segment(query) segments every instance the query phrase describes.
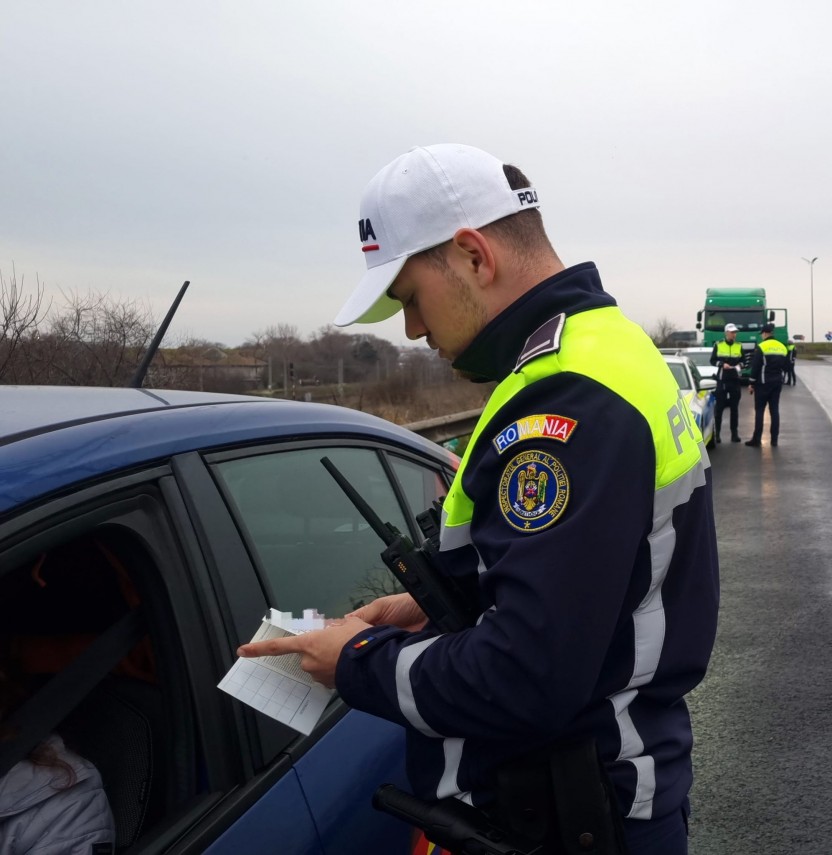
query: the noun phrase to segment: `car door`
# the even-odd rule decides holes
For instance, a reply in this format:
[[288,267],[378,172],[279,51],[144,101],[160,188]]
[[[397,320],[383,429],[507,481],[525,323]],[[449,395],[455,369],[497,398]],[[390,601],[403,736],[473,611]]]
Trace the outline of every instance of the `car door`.
[[[58,732],[67,747],[93,764],[100,774],[115,822],[118,853],[200,853],[268,792],[281,809],[272,815],[260,850],[256,849],[257,834],[237,839],[224,851],[273,852],[274,837],[286,840],[290,851],[320,853],[318,834],[289,757],[280,757],[266,769],[255,768],[247,720],[216,688],[217,677],[232,661],[237,632],[229,632],[228,606],[216,586],[214,558],[203,551],[170,465],[160,465],[137,471],[33,505],[0,524],[0,650],[14,654],[21,686],[30,697],[23,724],[36,723],[36,741]],[[258,609],[264,600],[246,551],[240,549],[236,575],[239,602]]]
[[[375,597],[398,590],[379,557],[384,545],[322,465],[321,459],[327,456],[381,517],[417,542],[422,538],[414,517],[447,491],[449,473],[438,450],[436,459],[402,448],[383,446],[369,438],[344,441],[313,439],[216,453],[205,456],[205,471],[195,457],[180,462],[179,476],[192,514],[204,536],[206,552],[221,555],[215,564],[229,603],[229,611],[238,622],[240,643],[250,638],[266,609],[251,613],[235,604],[238,557],[228,555],[229,544],[239,539],[255,567],[268,606],[301,618],[304,612],[337,618]],[[403,732],[399,727],[345,707],[336,696],[311,736],[303,737],[264,715],[244,709],[257,735],[256,763],[267,765],[282,757],[290,757],[325,852],[347,855],[374,851],[409,852],[410,831],[401,823],[371,809],[371,795],[380,784],[390,782],[405,786]],[[264,793],[261,804],[237,822],[244,840],[257,813],[279,808],[276,793]],[[234,827],[216,846],[230,844]],[[232,518],[237,534],[228,528]]]
[[[160,464],[109,475],[97,483],[34,503],[0,523],[0,642],[26,647],[35,702],[42,686],[68,674],[69,691],[60,691],[54,710],[38,716],[99,768],[116,818],[119,851],[140,855],[155,853],[324,852],[407,851],[408,829],[369,807],[374,787],[387,781],[404,784],[402,731],[396,726],[347,709],[336,697],[309,738],[300,735],[220,692],[216,684],[234,661],[237,644],[251,637],[268,606],[317,605],[334,611],[385,591],[389,583],[378,567],[379,548],[344,497],[342,506],[318,457],[325,451],[363,488],[382,516],[417,538],[413,515],[446,490],[444,459],[393,447],[381,449],[373,441],[307,442],[231,450],[207,456],[191,451]],[[127,648],[112,647],[113,662],[92,663],[69,653],[121,626],[123,620],[132,621]],[[273,503],[262,504],[264,482],[273,486]],[[322,571],[300,579],[306,566]]]

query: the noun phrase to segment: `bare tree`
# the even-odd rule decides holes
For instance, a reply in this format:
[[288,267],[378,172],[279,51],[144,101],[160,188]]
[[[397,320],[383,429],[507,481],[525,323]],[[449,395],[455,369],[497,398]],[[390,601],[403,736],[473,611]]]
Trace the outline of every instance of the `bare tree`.
[[357,582],[350,594],[351,609],[356,609],[378,598],[389,595],[403,593],[405,589],[384,565],[378,565],[367,570],[363,578]]
[[106,294],[91,291],[84,295],[73,292],[63,293],[65,307],[51,317],[48,341],[51,346],[44,369],[50,382],[72,385],[118,386],[127,385],[153,335],[155,325],[150,308],[134,300],[120,301]]
[[34,293],[26,294],[23,287],[24,281],[23,276],[18,284],[15,268],[12,264],[12,274],[8,283],[0,270],[0,382],[20,382],[24,360],[20,360],[21,351],[29,339],[37,339],[39,332],[39,325],[49,307],[43,308],[44,289],[37,277]]
[[[353,351],[354,336],[344,332],[330,324],[319,329],[310,339],[308,359],[310,368],[314,375],[324,383],[333,383],[342,379],[347,382],[351,382],[359,378],[350,370],[353,364]],[[339,365],[342,366],[343,376],[339,373]]]
[[671,333],[675,331],[676,327],[670,320],[665,317],[661,317],[657,322],[655,326],[648,334],[657,347],[664,347],[669,346],[668,341]]
[[242,354],[252,356],[263,361],[268,367],[264,369],[263,386],[282,388],[289,379],[289,366],[295,363],[308,346],[304,343],[297,327],[287,323],[279,323],[254,332],[240,348]]
[[269,354],[284,355],[286,351],[302,343],[302,339],[296,326],[284,323],[272,325],[252,333],[250,338],[239,349],[252,351],[259,357]]
[[352,343],[351,357],[359,377],[365,380],[379,382],[390,377],[396,371],[398,363],[398,349],[389,342],[371,334],[364,333],[352,336]]

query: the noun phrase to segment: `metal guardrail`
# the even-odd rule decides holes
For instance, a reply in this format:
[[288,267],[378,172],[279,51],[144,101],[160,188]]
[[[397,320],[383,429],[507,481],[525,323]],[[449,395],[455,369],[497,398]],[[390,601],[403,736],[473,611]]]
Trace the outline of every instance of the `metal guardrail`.
[[440,443],[471,434],[483,410],[479,409],[419,421],[404,425],[404,427],[434,442]]

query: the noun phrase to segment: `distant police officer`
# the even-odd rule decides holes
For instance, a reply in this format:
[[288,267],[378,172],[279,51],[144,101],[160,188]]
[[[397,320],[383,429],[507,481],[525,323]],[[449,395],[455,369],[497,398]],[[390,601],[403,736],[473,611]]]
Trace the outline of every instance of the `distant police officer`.
[[727,405],[730,412],[730,420],[731,442],[741,442],[738,432],[738,411],[742,391],[741,378],[743,355],[741,346],[736,340],[738,327],[731,322],[724,326],[724,339],[714,345],[710,359],[711,364],[718,367],[716,395],[715,422],[715,442],[722,442],[720,437],[723,411]]
[[753,436],[745,445],[755,447],[761,445],[765,407],[769,407],[771,446],[778,446],[780,420],[779,415],[779,401],[782,388],[783,376],[789,365],[787,346],[774,338],[775,324],[767,323],[762,328],[762,340],[752,355],[751,362],[749,391],[755,398],[755,426]]
[[[504,826],[524,803],[517,794],[532,778],[509,774],[530,755],[564,797],[537,814],[566,832],[571,793],[585,791],[580,774],[561,787],[561,773],[572,763],[545,762],[591,739],[611,781],[630,855],[680,855],[687,852],[685,817],[691,780],[691,723],[683,698],[703,677],[715,635],[718,589],[711,469],[700,431],[661,355],[640,327],[624,317],[590,261],[565,269],[543,229],[537,193],[521,171],[474,147],[448,144],[413,149],[380,171],[364,191],[359,232],[368,271],[335,320],[338,325],[381,321],[402,310],[407,337],[421,339],[470,379],[497,381],[443,505],[438,564],[468,587],[479,617],[471,628],[442,634],[408,594],[381,597],[346,617],[342,626],[243,646],[241,656],[302,653],[301,666],[322,683],[336,686],[348,705],[405,726],[408,739],[408,772],[415,795],[432,801],[452,797],[496,812]],[[615,852],[582,832],[568,851]],[[593,804],[604,794],[600,784],[591,788]]]
[[790,339],[789,339],[786,346],[788,353],[788,367],[786,371],[785,385],[796,385],[795,365],[796,357],[796,350],[794,342]]

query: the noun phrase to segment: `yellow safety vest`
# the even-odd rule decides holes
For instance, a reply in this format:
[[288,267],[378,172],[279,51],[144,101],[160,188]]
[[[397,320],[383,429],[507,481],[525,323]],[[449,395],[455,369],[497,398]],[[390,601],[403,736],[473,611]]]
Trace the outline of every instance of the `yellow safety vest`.
[[[503,380],[495,389],[477,424],[443,506],[442,548],[453,548],[468,540],[464,533],[453,534],[455,528],[468,529],[473,515],[473,502],[465,493],[462,484],[467,464],[480,436],[495,416],[511,398],[535,382],[562,372],[572,372],[591,378],[626,400],[643,415],[650,427],[656,452],[655,486],[657,491],[667,488],[702,465],[704,450],[701,434],[688,405],[654,345],[641,328],[627,319],[617,307],[603,307],[575,314],[565,320],[558,353],[545,354],[531,360]],[[597,355],[599,342],[615,341],[620,358],[599,362]]]
[[723,340],[717,343],[717,358],[742,358],[742,347],[740,343],[736,342],[729,344],[727,341]]

